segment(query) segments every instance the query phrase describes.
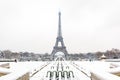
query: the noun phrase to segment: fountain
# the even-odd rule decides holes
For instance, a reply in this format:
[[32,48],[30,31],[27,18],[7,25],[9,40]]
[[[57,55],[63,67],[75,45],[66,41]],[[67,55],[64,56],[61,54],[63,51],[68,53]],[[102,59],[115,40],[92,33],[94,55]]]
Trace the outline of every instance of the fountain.
[[53,71],[53,79],[51,80],[56,80],[57,76],[57,71]]
[[54,69],[54,66],[51,66],[51,69]]
[[69,74],[70,80],[73,80],[74,76],[73,71],[69,71]]
[[62,80],[62,71],[58,71],[58,79],[61,80]]
[[64,71],[64,79],[67,80],[68,74],[67,76],[67,71]]
[[47,80],[51,80],[50,79],[52,75],[52,72],[50,71],[48,71],[46,76],[47,78]]

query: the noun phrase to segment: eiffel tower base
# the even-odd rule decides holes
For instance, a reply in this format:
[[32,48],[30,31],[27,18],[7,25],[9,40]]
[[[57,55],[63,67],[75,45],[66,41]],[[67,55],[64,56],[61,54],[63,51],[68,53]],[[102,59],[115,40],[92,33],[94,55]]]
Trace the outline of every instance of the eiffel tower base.
[[52,61],[55,60],[55,54],[58,52],[63,52],[64,54],[64,59],[67,60],[68,60],[68,53],[66,49],[66,47],[54,47],[54,48],[51,55],[51,59]]

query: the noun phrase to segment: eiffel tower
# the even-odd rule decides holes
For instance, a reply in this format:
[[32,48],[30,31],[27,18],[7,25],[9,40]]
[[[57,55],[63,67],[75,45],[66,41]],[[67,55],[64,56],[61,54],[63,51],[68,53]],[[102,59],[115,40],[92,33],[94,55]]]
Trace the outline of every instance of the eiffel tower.
[[[63,52],[65,56],[65,58],[67,61],[68,53],[64,44],[62,35],[61,26],[61,12],[57,13],[59,14],[59,19],[58,30],[58,34],[56,40],[55,46],[53,48],[51,55],[51,59],[54,60],[55,56],[56,53],[59,52]],[[59,44],[60,42],[61,46]]]

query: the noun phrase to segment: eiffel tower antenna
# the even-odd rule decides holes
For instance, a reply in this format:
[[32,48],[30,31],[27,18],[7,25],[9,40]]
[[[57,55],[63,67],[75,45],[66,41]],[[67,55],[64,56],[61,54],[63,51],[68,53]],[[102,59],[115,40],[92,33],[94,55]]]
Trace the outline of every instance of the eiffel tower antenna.
[[[51,59],[54,60],[55,58],[55,54],[58,52],[63,52],[65,56],[65,59],[67,59],[68,53],[64,44],[62,35],[61,24],[61,12],[59,12],[58,15],[59,15],[58,28],[58,34],[56,40],[55,46],[53,48],[51,55]],[[58,43],[61,43],[61,45],[60,47]]]
[[58,32],[58,36],[61,36],[62,38],[61,26],[61,12],[59,12],[59,22],[58,27],[59,25]]

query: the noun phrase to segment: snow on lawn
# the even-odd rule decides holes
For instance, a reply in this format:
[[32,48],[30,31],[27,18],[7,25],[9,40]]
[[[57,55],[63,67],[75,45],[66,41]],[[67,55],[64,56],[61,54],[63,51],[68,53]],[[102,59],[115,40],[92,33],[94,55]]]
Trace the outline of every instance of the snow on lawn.
[[[87,62],[80,62],[76,61],[71,63],[76,64],[76,66],[79,66],[77,67],[82,68],[86,70],[91,72],[91,76],[95,79],[92,80],[120,80],[120,77],[119,77],[110,73],[114,72],[114,73],[116,72],[120,72],[120,63],[118,62],[109,62],[95,61],[91,62],[85,61]],[[111,68],[112,65],[113,68]]]
[[47,62],[43,62],[42,61],[38,62],[21,62],[13,63],[15,62],[11,63],[10,64],[10,68],[11,72],[13,72],[17,70],[18,71],[22,71],[26,70],[26,71],[30,72],[30,76],[34,71],[36,71],[42,67],[43,67],[43,65],[47,64]]
[[[10,66],[10,69],[7,70],[12,73],[9,74],[1,77],[0,76],[0,80],[16,80],[17,79],[23,75],[29,72],[30,72],[30,77],[33,73],[34,75],[34,72],[41,68],[48,63],[46,62],[16,62],[18,63],[14,62],[9,62]],[[14,76],[13,77],[13,75],[14,75]]]
[[[84,61],[85,62],[75,61],[73,63],[75,63],[76,65],[80,67],[88,70],[105,71],[106,72],[112,71],[117,69],[119,71],[120,71],[120,62],[103,62],[103,61],[92,61],[92,62],[89,62],[89,61]],[[119,70],[118,69],[119,69]]]
[[108,62],[95,61],[91,62],[87,61],[79,62],[81,61],[75,61],[74,63],[81,67],[82,68],[84,68],[88,70],[92,70],[92,69],[96,70],[100,70],[101,72],[101,70],[106,71],[108,71],[110,66],[110,63]]

